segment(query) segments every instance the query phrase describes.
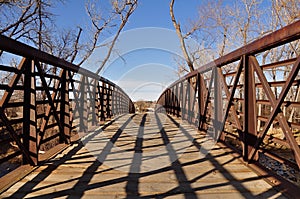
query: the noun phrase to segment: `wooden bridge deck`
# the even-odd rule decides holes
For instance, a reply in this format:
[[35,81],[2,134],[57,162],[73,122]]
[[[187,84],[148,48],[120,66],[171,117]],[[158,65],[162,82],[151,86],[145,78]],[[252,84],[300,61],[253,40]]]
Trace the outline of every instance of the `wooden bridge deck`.
[[186,124],[178,125],[179,121],[175,118],[157,116],[151,112],[146,114],[126,115],[121,117],[102,128],[94,131],[82,138],[82,142],[74,144],[57,156],[36,169],[3,193],[0,197],[19,198],[89,198],[93,197],[98,198],[223,198],[285,198],[282,194],[256,174],[239,160],[238,156],[221,145],[215,144],[204,135],[196,132]]

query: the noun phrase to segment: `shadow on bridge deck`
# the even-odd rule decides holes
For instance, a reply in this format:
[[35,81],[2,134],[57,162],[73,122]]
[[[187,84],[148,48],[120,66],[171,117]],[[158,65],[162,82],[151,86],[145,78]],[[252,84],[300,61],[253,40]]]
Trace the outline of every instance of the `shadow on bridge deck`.
[[158,115],[151,113],[133,114],[120,117],[109,124],[83,137],[81,142],[74,144],[51,160],[40,166],[1,195],[0,197],[19,198],[52,198],[56,197],[71,198],[93,197],[98,198],[201,198],[284,198],[276,189],[263,180],[264,176],[258,176],[240,161],[238,155],[221,145],[209,141],[204,134],[196,131],[189,126],[182,123],[176,118]]

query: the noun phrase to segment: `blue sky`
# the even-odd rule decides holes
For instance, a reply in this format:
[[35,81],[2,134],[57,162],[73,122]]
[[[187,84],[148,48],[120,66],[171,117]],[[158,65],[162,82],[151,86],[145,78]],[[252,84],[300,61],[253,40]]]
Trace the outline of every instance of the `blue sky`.
[[[163,89],[178,78],[176,72],[177,68],[175,60],[176,55],[181,55],[180,45],[170,18],[169,11],[169,0],[140,0],[137,8],[130,18],[124,29],[124,37],[121,36],[115,48],[116,52],[121,53],[122,57],[117,56],[115,52],[111,60],[106,66],[101,75],[115,82],[127,92],[134,101],[142,99],[145,100],[156,100]],[[58,20],[62,27],[70,27],[86,23],[88,19],[85,13],[85,1],[75,1],[67,0],[64,6],[56,7],[55,12]],[[199,0],[175,0],[174,10],[177,18],[183,25],[197,16],[197,10],[201,3]],[[95,71],[107,49],[97,49],[90,59],[82,66],[92,71]],[[154,29],[152,34],[146,27],[156,27],[165,29]],[[102,2],[104,7],[110,5],[108,0]],[[138,28],[137,32],[129,32]],[[168,32],[160,36],[160,32]],[[103,42],[110,37],[103,38]],[[152,35],[159,33],[155,37]]]
[[[115,52],[106,66],[101,75],[116,83],[127,92],[134,101],[141,100],[156,100],[161,92],[170,84],[179,77],[176,73],[177,67],[175,57],[181,54],[180,45],[169,14],[169,0],[140,0],[137,8],[130,18],[124,29],[124,31],[115,47]],[[67,0],[64,6],[56,7],[54,11],[61,27],[72,27],[85,24],[88,20],[85,11],[85,1],[75,1]],[[202,1],[198,0],[175,0],[174,10],[177,20],[186,25],[189,21],[197,16],[197,10]],[[99,64],[105,54],[106,49],[97,49],[88,61],[82,66],[92,71],[96,71]],[[102,1],[103,7],[110,6],[109,0]],[[104,42],[109,39],[110,34],[105,38],[101,38]]]
[[[126,25],[125,30],[134,28],[149,27],[160,27],[173,29],[169,14],[169,0],[140,0],[137,8],[131,17],[129,23]],[[61,21],[62,26],[72,26],[78,24],[83,24],[87,19],[85,15],[85,0],[76,0],[76,4],[74,0],[66,0],[65,6],[57,6],[54,11],[57,15],[57,19]],[[183,23],[187,21],[196,17],[198,8],[201,4],[202,0],[175,0],[174,10],[177,18]],[[109,4],[110,0],[103,0],[103,6],[110,6]]]

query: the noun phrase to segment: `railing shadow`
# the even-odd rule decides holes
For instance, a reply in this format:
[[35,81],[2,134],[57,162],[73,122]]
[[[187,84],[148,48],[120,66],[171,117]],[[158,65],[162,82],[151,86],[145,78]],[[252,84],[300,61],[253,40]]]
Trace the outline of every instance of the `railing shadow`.
[[[54,171],[61,165],[66,163],[69,160],[74,159],[74,156],[85,146],[82,142],[78,142],[78,145],[76,146],[61,158],[57,160],[50,161],[44,165],[48,166],[43,170],[36,176],[27,183],[22,186],[13,194],[8,198],[24,198],[27,194],[32,192],[34,188],[42,181],[46,179]],[[82,186],[77,185],[82,183],[81,179],[85,179],[84,183],[88,182],[88,181],[92,176],[94,169],[98,168],[102,163],[96,160],[97,161],[93,161],[92,165],[88,167],[86,171],[82,175],[84,178],[73,179],[65,181],[63,180],[51,185],[50,186],[59,185],[63,185],[64,183],[76,180],[80,180],[74,187],[76,191],[76,188],[81,189]],[[115,120],[113,120],[103,126],[100,131],[96,131],[88,135],[85,142],[91,141],[96,135],[106,128],[114,123],[120,117]],[[46,196],[38,196],[38,198],[50,197],[54,197],[61,194],[65,195],[69,195],[71,191],[63,191],[63,193],[59,192],[60,193],[52,193]],[[127,125],[124,122],[124,126],[120,127],[113,138],[109,141],[115,142],[122,132],[122,128]],[[84,158],[90,157],[90,154],[76,159],[83,160],[77,164],[84,163]],[[38,191],[42,189],[49,188],[49,186],[44,187],[36,189],[33,191]],[[128,123],[135,115],[134,113],[128,120]]]
[[[168,115],[166,124],[162,122],[160,117],[156,114],[154,116],[157,129],[157,134],[164,145],[152,143],[160,147],[164,147],[166,152],[158,155],[162,155],[169,160],[169,164],[162,167],[146,171],[142,170],[143,161],[151,161],[157,158],[157,156],[146,156],[145,150],[150,149],[145,144],[146,140],[145,136],[146,130],[145,126],[149,125],[149,114],[143,114],[139,122],[139,126],[136,130],[135,139],[131,139],[133,156],[130,162],[124,160],[124,164],[113,167],[99,169],[106,161],[112,150],[113,145],[117,143],[121,137],[131,137],[123,131],[129,123],[134,119],[135,115],[131,115],[116,131],[111,137],[105,147],[93,161],[90,160],[91,154],[80,150],[85,146],[81,142],[61,158],[46,163],[47,168],[45,169],[30,181],[21,186],[10,198],[50,198],[57,197],[80,198],[90,191],[97,193],[101,199],[102,192],[98,189],[121,184],[124,186],[124,198],[162,198],[170,196],[176,197],[182,196],[185,198],[198,198],[201,191],[230,186],[234,187],[240,194],[244,198],[266,197],[274,196],[275,193],[273,188],[261,193],[255,195],[243,184],[254,182],[267,176],[246,177],[242,179],[238,179],[225,167],[239,158],[239,157],[230,156],[228,160],[219,161],[220,158],[227,157],[232,152],[224,152],[217,154],[213,154],[208,152],[206,156],[202,158],[187,160],[183,161],[174,146],[173,137],[174,126],[177,127],[179,132],[186,137],[194,141],[190,144],[198,151],[192,150],[196,152],[201,152],[202,142],[190,137],[190,133],[184,128],[173,118]],[[44,186],[37,186],[41,181],[45,181],[60,165],[64,164],[68,165],[69,160],[74,160],[77,165],[89,163],[80,176],[69,179],[57,179],[57,181]],[[177,185],[170,189],[166,188],[159,192],[146,193],[141,190],[142,179],[157,175],[159,176],[166,172],[170,172],[174,174]],[[198,184],[196,183],[215,172],[219,172],[226,181],[207,184]],[[109,179],[100,180],[102,175],[106,172],[121,169],[127,166],[130,169],[126,175],[119,176]],[[200,173],[193,176],[188,175],[188,168],[192,166],[199,166],[208,161],[212,166],[207,168],[206,172]],[[87,137],[88,141],[95,141],[96,135],[102,132],[95,132]],[[54,192],[47,192],[47,189],[59,186],[62,188]],[[74,183],[71,187],[65,185],[69,183]],[[116,195],[122,190],[114,190]],[[119,159],[123,159],[121,150]],[[42,191],[46,192],[43,194],[37,194]],[[80,157],[75,157],[76,154],[80,154]],[[92,180],[97,177],[98,181]],[[115,123],[113,120],[110,125]],[[102,129],[109,127],[109,125]]]

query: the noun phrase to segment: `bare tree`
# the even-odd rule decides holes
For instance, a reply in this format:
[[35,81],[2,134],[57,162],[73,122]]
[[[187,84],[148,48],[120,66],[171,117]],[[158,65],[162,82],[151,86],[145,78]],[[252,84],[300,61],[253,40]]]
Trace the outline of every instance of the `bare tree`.
[[[89,19],[86,24],[82,24],[69,28],[62,28],[57,26],[55,16],[52,12],[55,12],[55,6],[65,3],[63,0],[49,1],[51,0],[24,0],[20,1],[8,0],[6,1],[0,1],[0,10],[2,14],[0,17],[0,33],[16,40],[19,40],[35,47],[43,51],[76,64],[80,66],[89,58],[96,48],[105,47],[109,46],[109,50],[97,72],[98,74],[111,55],[115,43],[120,33],[125,26],[130,16],[134,11],[137,6],[137,0],[112,0],[110,8],[104,8],[99,0],[90,0],[86,2],[86,13]],[[107,34],[114,34],[115,33],[114,40],[106,45],[99,45],[100,36]],[[45,71],[54,74],[58,72],[56,66],[41,65]],[[49,85],[55,83],[56,79],[49,79]],[[5,80],[11,77],[11,74],[4,75]],[[41,96],[44,100],[46,96],[44,92]],[[0,52],[1,57],[2,52]]]
[[[203,60],[209,56],[216,57],[222,56],[229,52],[254,40],[300,19],[300,2],[296,0],[279,0],[271,1],[251,0],[239,0],[231,1],[230,5],[226,2],[221,0],[215,1],[204,1],[199,8],[198,17],[191,20],[190,24],[186,31],[182,30],[180,24],[176,19],[174,15],[174,0],[170,4],[170,13],[173,25],[180,40],[185,62],[176,60],[179,67],[179,73],[186,72],[185,66],[193,64],[195,66],[194,55],[198,55],[197,59],[201,61],[196,64],[203,65]],[[295,57],[300,52],[299,41],[298,41],[264,52],[260,61],[262,65],[271,62],[276,62],[283,59],[289,59]],[[274,81],[278,81],[278,78],[283,76],[279,74],[283,71],[285,79],[290,71],[290,66],[287,66],[283,69],[274,68],[268,71],[270,78]],[[192,48],[188,47],[185,41],[186,37],[191,37],[195,39],[199,42],[202,49]],[[297,91],[300,92],[300,88],[290,88],[296,90],[296,95],[289,97],[297,101],[300,95]],[[265,95],[261,87],[258,91],[259,99],[265,99]],[[295,107],[290,112],[286,114],[290,121],[295,113]],[[231,70],[235,70],[235,65],[224,67],[225,73]],[[262,115],[264,111],[262,105],[258,103],[258,114]],[[278,97],[278,88],[272,87],[274,94]],[[258,130],[260,129],[261,121],[258,121]],[[205,56],[199,54],[203,50]]]
[[[296,0],[276,0],[272,2],[272,19],[271,28],[274,30],[281,28],[300,19],[300,15],[299,11],[300,7],[300,2]],[[278,61],[283,58],[284,59],[289,59],[299,55],[300,51],[300,41],[296,41],[291,43],[287,46],[285,45],[280,48],[275,49],[270,52],[270,60],[274,61]],[[288,97],[293,101],[299,101],[300,89],[298,85],[296,88],[291,88],[292,91]],[[293,122],[293,118],[297,109],[294,107],[290,110],[289,117],[287,114],[287,109],[285,106],[283,109],[284,114],[289,118],[289,122]],[[284,79],[286,79],[290,70],[290,66],[285,66],[283,73]],[[276,79],[278,70],[274,69],[270,73],[273,79]],[[277,90],[275,90],[275,94],[277,94]]]
[[185,37],[186,39],[188,35],[192,34],[192,32],[187,33],[189,34],[183,35],[180,25],[180,24],[176,19],[174,13],[174,4],[175,0],[171,0],[169,8],[170,8],[170,13],[171,19],[173,23],[173,25],[176,31],[178,38],[179,38],[182,51],[183,55],[187,65],[188,65],[190,71],[194,71],[194,67],[193,62],[188,52],[187,47],[185,41]]
[[115,13],[119,16],[120,22],[117,30],[115,36],[114,36],[112,41],[110,44],[107,54],[102,62],[96,71],[96,74],[99,74],[109,59],[110,57],[116,42],[121,32],[125,26],[129,19],[129,18],[132,14],[136,8],[137,6],[138,1],[136,0],[120,0],[122,1],[117,0],[112,2]]
[[[1,21],[0,28],[0,34],[2,34],[17,40],[27,41],[39,49],[54,55],[71,62],[76,62],[78,66],[82,65],[90,56],[95,49],[99,47],[99,37],[104,32],[116,32],[113,42],[109,44],[110,48],[107,55],[103,61],[101,69],[104,66],[111,54],[114,45],[120,33],[126,24],[130,16],[134,11],[137,5],[137,0],[111,0],[112,9],[96,9],[100,7],[100,2],[96,0],[91,0],[86,3],[86,10],[90,20],[90,24],[85,24],[85,27],[81,24],[74,28],[64,29],[57,27],[55,23],[55,17],[50,10],[55,7],[56,4],[64,3],[63,0],[52,1],[46,0],[28,0],[20,1],[8,0],[6,1],[0,1],[0,10],[2,14],[0,17]],[[114,27],[120,27],[117,29]]]

